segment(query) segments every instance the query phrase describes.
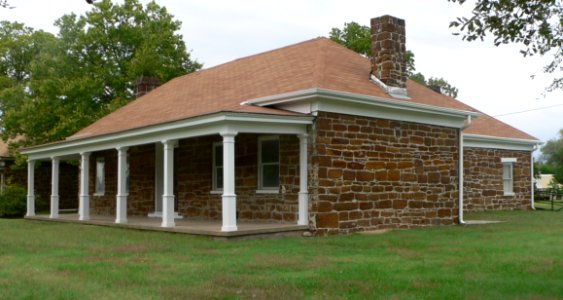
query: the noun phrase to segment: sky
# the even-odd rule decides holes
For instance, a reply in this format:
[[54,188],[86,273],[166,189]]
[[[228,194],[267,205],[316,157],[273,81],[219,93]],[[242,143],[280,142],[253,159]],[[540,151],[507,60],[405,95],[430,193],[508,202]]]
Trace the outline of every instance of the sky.
[[[543,142],[556,138],[559,131],[563,126],[563,91],[543,93],[553,77],[543,73],[543,68],[549,61],[549,57],[524,57],[519,53],[520,45],[503,45],[496,48],[489,39],[482,42],[466,42],[453,35],[454,29],[449,28],[449,22],[460,16],[468,16],[472,7],[472,0],[462,6],[443,0],[287,0],[281,1],[259,0],[204,0],[155,0],[159,5],[164,6],[178,20],[182,22],[181,34],[193,58],[204,64],[204,69],[243,57],[286,46],[321,36],[327,37],[332,27],[343,27],[344,23],[353,21],[368,26],[371,18],[387,14],[406,20],[406,48],[414,52],[416,69],[427,77],[442,77],[459,89],[458,99],[476,108],[536,137]],[[59,31],[53,24],[61,15],[73,13],[80,15],[93,8],[83,0],[8,0],[14,9],[0,9],[0,20],[18,21],[36,29],[41,29],[55,34]],[[149,0],[138,0],[145,5]],[[114,0],[115,4],[123,1]]]

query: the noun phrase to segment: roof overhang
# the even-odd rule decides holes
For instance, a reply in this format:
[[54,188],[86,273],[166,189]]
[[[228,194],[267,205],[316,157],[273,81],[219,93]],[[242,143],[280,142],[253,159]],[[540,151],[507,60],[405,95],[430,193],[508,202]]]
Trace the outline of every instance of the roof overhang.
[[211,114],[140,128],[97,136],[68,139],[64,141],[22,149],[21,153],[27,155],[29,160],[39,160],[53,157],[68,158],[77,158],[80,153],[97,151],[154,143],[169,140],[175,140],[200,136],[227,133],[288,134],[306,134],[308,125],[313,124],[314,116],[293,116],[229,112],[220,112]]
[[538,145],[542,143],[537,140],[522,139],[510,138],[498,137],[482,135],[470,134],[463,134],[464,147],[468,147],[487,148],[496,149],[515,150],[532,151]]
[[249,100],[240,104],[245,105],[272,106],[280,108],[311,114],[321,111],[395,120],[458,128],[463,128],[468,118],[477,118],[480,114],[476,112],[446,108],[412,102],[353,93],[317,88],[308,89]]

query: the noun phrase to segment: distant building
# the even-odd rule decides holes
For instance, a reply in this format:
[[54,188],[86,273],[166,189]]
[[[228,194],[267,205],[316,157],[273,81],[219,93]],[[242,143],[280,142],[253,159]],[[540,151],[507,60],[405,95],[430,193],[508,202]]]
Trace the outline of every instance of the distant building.
[[[535,184],[536,189],[540,190],[544,190],[549,188],[549,186],[550,182],[554,179],[554,175],[552,174],[540,174],[539,177],[536,177]],[[563,187],[563,185],[559,184],[557,184],[561,187]]]

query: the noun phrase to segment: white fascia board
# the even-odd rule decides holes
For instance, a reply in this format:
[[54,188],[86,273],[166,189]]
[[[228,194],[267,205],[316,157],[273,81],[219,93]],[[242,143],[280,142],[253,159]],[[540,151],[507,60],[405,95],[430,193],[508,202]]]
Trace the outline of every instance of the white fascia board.
[[397,120],[452,127],[461,128],[468,116],[475,118],[481,114],[475,112],[460,110],[386,98],[365,95],[317,88],[313,88],[283,94],[253,99],[240,104],[251,105],[266,106],[275,105],[286,107],[290,103],[301,102],[306,101],[311,102],[311,112],[320,111],[325,111]]
[[488,148],[491,149],[517,150],[528,151],[532,151],[536,145],[541,143],[537,140],[520,139],[512,138],[498,137],[482,135],[471,134],[463,133],[464,147]]
[[88,138],[71,139],[60,142],[22,149],[20,153],[28,155],[29,160],[36,160],[47,159],[51,157],[64,157],[76,155],[82,152],[90,152],[154,143],[169,140],[175,140],[200,136],[218,134],[226,132],[241,133],[282,134],[304,134],[307,130],[307,125],[312,124],[314,117],[308,116],[286,116],[242,113],[223,112],[215,114],[141,128]]
[[457,128],[461,128],[464,126],[467,115],[461,115],[442,113],[418,111],[419,110],[406,110],[383,106],[375,107],[368,104],[360,103],[354,103],[330,100],[331,99],[321,99],[317,105],[317,110],[319,111],[337,113],[376,118],[401,121],[448,127]]

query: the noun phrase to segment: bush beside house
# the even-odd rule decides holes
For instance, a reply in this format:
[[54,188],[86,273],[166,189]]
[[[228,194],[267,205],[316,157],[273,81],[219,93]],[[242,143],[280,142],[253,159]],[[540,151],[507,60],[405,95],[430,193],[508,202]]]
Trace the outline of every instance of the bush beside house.
[[25,213],[26,209],[26,190],[23,186],[15,184],[4,186],[4,190],[0,197],[0,217],[23,217]]

